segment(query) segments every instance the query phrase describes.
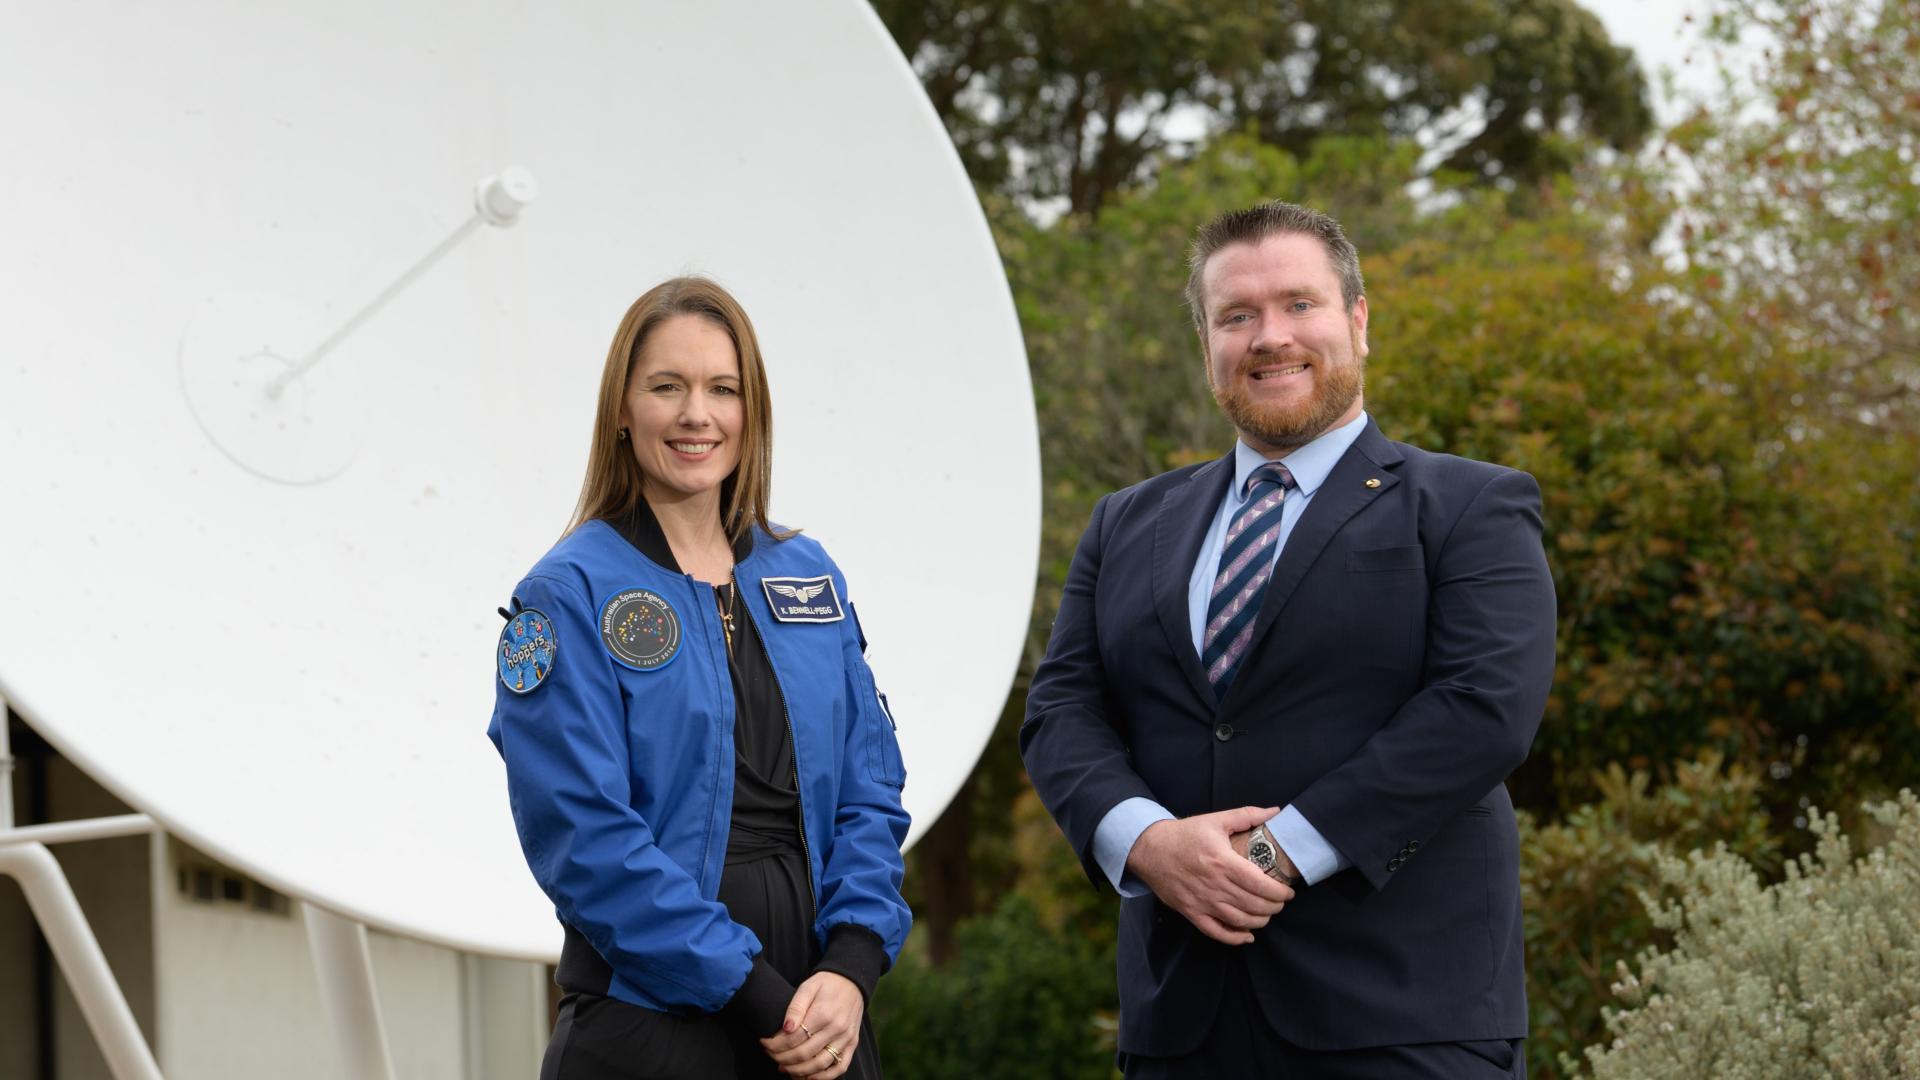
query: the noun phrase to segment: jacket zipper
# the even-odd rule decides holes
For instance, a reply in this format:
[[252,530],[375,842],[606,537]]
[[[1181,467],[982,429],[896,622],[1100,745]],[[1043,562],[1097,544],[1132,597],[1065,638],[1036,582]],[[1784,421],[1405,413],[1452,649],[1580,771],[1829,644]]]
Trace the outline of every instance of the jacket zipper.
[[798,771],[798,757],[797,740],[785,691],[757,621],[746,603],[740,602],[740,610],[754,626],[756,641],[779,693],[791,755],[791,778],[795,791],[797,821],[803,856],[806,862],[809,902],[809,923],[817,916],[817,897],[805,820],[804,795]]

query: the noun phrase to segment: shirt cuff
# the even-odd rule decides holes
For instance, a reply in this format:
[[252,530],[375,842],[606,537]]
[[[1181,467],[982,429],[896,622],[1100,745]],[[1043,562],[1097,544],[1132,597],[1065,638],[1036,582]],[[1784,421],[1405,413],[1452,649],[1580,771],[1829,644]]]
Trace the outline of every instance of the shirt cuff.
[[1173,820],[1173,815],[1157,802],[1143,797],[1131,797],[1116,805],[1101,821],[1095,830],[1093,848],[1095,860],[1119,894],[1129,898],[1147,895],[1151,890],[1125,867],[1132,847],[1146,828],[1162,820]]
[[815,971],[833,972],[846,978],[858,987],[865,1001],[870,1002],[878,979],[887,969],[888,963],[883,940],[878,935],[864,927],[845,922],[831,928],[826,948]]
[[1268,828],[1281,848],[1293,863],[1300,876],[1311,886],[1351,865],[1294,806],[1289,805],[1268,822]]
[[796,989],[766,961],[763,954],[755,954],[753,965],[745,981],[721,1010],[722,1015],[734,1021],[757,1038],[769,1037],[782,1027],[786,1012]]

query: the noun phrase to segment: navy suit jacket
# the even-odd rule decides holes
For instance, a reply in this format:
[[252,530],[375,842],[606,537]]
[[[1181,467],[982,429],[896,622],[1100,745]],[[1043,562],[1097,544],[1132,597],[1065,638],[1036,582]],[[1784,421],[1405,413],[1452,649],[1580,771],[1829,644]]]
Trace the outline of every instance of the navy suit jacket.
[[[1192,645],[1186,588],[1207,528],[1233,475],[1233,456],[1164,474],[1101,499],[1073,559],[1047,655],[1034,676],[1020,742],[1032,782],[1096,881],[1092,836],[1107,812],[1130,796],[1149,796],[1180,817],[1243,806],[1294,806],[1354,865],[1304,890],[1238,953],[1265,1014],[1286,1040],[1311,1050],[1522,1037],[1527,1031],[1515,814],[1502,780],[1523,761],[1541,718],[1554,667],[1555,597],[1541,542],[1539,487],[1527,473],[1389,442],[1371,420],[1305,509],[1278,558],[1247,657],[1224,699],[1217,702]],[[1119,927],[1120,1050],[1159,1058],[1189,1053],[1205,1038],[1237,948],[1208,940],[1183,917],[1150,895],[1122,900]]]

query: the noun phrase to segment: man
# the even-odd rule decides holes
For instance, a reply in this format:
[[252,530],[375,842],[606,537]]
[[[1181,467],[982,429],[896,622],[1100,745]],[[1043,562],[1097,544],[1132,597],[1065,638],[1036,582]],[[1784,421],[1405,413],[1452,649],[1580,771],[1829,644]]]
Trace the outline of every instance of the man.
[[1516,823],[1503,780],[1525,757],[1541,717],[1554,666],[1554,594],[1540,539],[1539,488],[1528,474],[1389,442],[1362,409],[1368,311],[1356,251],[1333,219],[1277,201],[1219,217],[1196,235],[1187,292],[1212,391],[1240,437],[1227,457],[1162,475],[1102,498],[1077,549],[1047,654],[1032,683],[1021,746],[1034,784],[1090,873],[1119,889],[1120,1061],[1127,1077],[1455,1077],[1524,1075],[1519,1043],[1526,1030]]

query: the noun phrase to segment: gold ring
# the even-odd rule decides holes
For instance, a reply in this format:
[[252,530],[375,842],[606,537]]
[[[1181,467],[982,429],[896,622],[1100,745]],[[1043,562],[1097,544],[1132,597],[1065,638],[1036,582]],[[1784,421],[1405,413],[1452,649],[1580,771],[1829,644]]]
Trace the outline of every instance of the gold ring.
[[841,1054],[831,1045],[827,1045],[826,1050],[832,1057],[836,1065],[841,1064]]

